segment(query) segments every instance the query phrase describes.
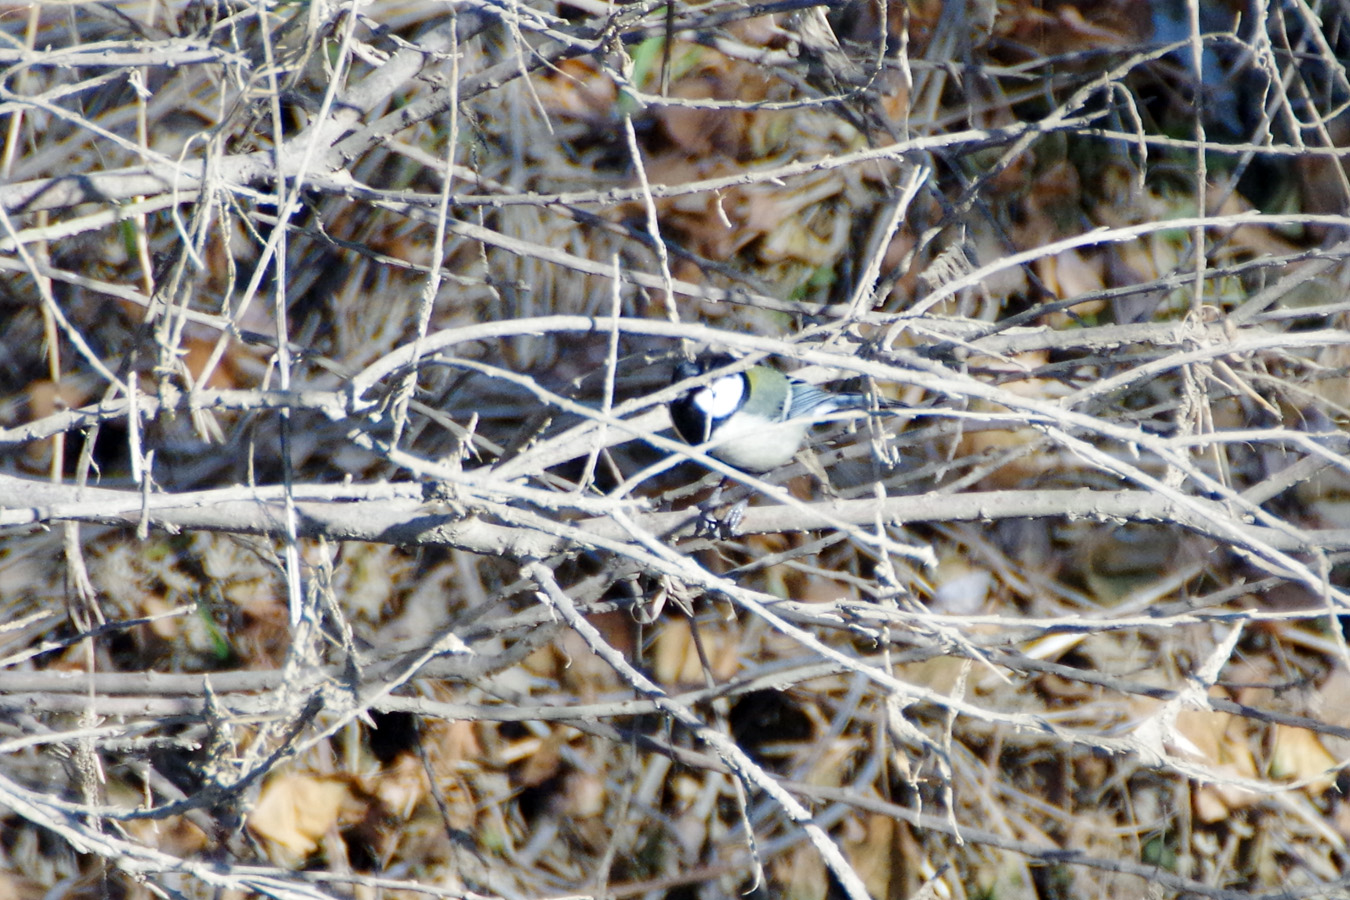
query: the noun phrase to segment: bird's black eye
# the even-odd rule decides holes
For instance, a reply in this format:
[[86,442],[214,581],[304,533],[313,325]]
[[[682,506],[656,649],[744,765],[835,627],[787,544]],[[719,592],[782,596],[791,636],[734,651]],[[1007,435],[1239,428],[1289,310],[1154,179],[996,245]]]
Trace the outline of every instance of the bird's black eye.
[[693,378],[703,373],[698,361],[687,360],[680,363],[675,367],[672,382],[674,383]]

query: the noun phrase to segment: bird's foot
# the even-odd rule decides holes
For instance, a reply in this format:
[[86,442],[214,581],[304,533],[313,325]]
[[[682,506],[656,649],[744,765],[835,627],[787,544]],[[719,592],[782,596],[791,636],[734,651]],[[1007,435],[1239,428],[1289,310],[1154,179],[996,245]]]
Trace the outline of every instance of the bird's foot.
[[749,498],[742,498],[723,513],[720,509],[724,485],[719,484],[710,496],[698,506],[699,516],[696,532],[698,536],[716,539],[726,539],[739,536],[745,513],[749,504]]

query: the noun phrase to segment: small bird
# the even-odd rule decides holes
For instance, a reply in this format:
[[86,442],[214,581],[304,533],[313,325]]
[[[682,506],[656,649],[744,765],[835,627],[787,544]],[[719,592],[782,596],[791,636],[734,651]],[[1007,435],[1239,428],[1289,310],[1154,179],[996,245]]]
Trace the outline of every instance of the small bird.
[[[721,461],[750,473],[764,473],[789,463],[800,448],[812,425],[841,410],[868,410],[871,405],[867,395],[829,392],[788,376],[771,367],[759,364],[746,370],[721,376],[687,391],[669,404],[670,417],[680,438],[692,445],[709,444],[708,453]],[[705,354],[696,360],[682,362],[676,367],[673,382],[694,378],[733,363],[735,358],[726,354]]]

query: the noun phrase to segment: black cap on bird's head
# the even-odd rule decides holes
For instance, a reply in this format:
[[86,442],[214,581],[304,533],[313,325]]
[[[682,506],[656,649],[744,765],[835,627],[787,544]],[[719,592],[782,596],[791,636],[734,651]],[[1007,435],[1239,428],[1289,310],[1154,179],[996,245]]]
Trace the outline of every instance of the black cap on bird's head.
[[735,357],[725,353],[704,353],[693,359],[686,359],[677,364],[675,368],[672,383],[692,378],[723,367],[728,366],[735,362]]

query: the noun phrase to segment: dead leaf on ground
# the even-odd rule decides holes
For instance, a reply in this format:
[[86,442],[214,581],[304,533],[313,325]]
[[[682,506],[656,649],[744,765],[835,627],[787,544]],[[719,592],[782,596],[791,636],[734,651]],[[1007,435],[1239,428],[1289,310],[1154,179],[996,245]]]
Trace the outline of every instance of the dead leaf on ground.
[[318,847],[319,843],[330,830],[358,821],[367,813],[367,803],[355,796],[346,780],[293,772],[271,779],[265,786],[247,820],[248,827],[273,848],[278,862],[287,865],[298,865]]

